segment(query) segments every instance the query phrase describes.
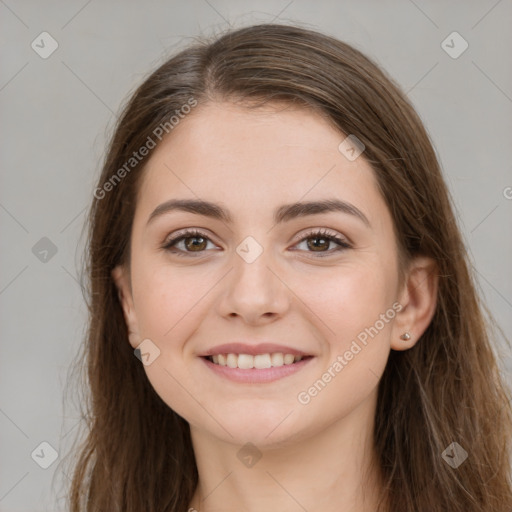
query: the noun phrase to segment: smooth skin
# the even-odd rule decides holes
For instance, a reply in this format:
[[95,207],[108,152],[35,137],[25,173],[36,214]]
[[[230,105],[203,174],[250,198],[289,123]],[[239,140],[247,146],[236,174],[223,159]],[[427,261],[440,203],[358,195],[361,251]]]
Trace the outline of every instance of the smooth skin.
[[[199,486],[190,506],[202,512],[269,511],[374,512],[382,477],[378,468],[365,473],[375,456],[372,441],[378,384],[391,350],[406,350],[414,346],[431,321],[436,305],[437,279],[434,261],[418,256],[407,269],[405,285],[399,287],[397,246],[390,213],[377,187],[373,171],[362,155],[352,162],[337,149],[344,136],[322,116],[310,110],[273,104],[251,110],[233,102],[211,102],[195,109],[153,151],[148,160],[137,202],[132,232],[130,268],[116,267],[112,274],[119,289],[132,349],[148,338],[160,349],[160,356],[144,369],[150,382],[165,403],[189,422],[199,475]],[[271,383],[243,384],[226,380],[209,369],[199,355],[214,346],[235,341],[253,343],[269,341],[300,349],[315,357],[297,373]],[[374,324],[397,301],[403,308],[306,404],[300,403],[297,395],[313,386],[364,330]],[[343,212],[327,212],[294,218],[278,224],[273,222],[273,210],[287,203],[333,199],[349,202],[367,216],[369,227],[359,217]],[[170,211],[147,222],[155,207],[171,199],[200,199],[219,204],[231,214],[232,222],[184,211]],[[250,235],[264,251],[250,264],[235,249]],[[173,251],[162,248],[173,235],[185,228],[198,229],[206,239],[192,237],[176,243]],[[236,455],[250,441],[261,458],[250,468]],[[320,229],[344,239],[351,247],[336,251],[338,244],[308,233]],[[404,332],[412,334],[409,342],[399,339]]]

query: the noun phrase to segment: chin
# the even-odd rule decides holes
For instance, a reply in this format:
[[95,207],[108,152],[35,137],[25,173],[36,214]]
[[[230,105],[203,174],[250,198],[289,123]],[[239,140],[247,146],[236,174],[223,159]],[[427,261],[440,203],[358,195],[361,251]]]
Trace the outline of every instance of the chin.
[[224,429],[215,422],[217,435],[227,442],[242,446],[249,442],[261,448],[267,447],[269,448],[281,446],[301,437],[301,428],[295,422],[299,419],[297,411],[290,413],[292,409],[285,410],[277,405],[266,407],[259,405],[250,412],[233,411],[220,417],[216,417]]

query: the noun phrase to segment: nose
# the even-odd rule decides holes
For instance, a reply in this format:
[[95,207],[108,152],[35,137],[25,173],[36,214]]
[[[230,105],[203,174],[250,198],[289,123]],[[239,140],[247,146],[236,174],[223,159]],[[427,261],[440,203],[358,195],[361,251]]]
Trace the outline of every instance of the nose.
[[240,317],[248,324],[268,323],[280,318],[289,310],[292,293],[279,273],[274,262],[270,256],[270,251],[265,251],[254,261],[249,263],[236,253],[233,256],[233,269],[226,277],[222,298],[219,304],[219,312],[224,317]]

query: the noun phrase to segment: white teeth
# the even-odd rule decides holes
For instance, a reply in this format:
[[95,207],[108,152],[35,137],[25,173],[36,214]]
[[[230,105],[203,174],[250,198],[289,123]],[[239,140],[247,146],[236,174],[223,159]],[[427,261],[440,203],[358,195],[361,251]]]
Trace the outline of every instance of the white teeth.
[[283,353],[275,353],[271,354],[271,362],[272,366],[282,366],[284,363],[284,357]]
[[238,367],[242,369],[250,369],[254,367],[254,359],[252,356],[245,354],[240,354],[238,357]]
[[227,358],[226,363],[227,361],[227,366],[231,368],[236,368],[238,365],[238,356],[234,354],[230,353],[231,354],[227,354]]
[[291,364],[294,362],[295,356],[291,354],[285,354],[284,357],[284,364]]
[[271,362],[271,355],[269,354],[261,354],[263,355],[258,355],[254,356],[254,367],[258,369],[263,369],[272,367]]
[[250,369],[254,368],[259,369],[264,369],[272,367],[278,367],[291,364],[302,360],[304,356],[296,356],[292,354],[274,353],[270,354],[270,353],[253,356],[248,354],[220,354],[212,356],[213,363],[223,366],[227,366],[231,368]]

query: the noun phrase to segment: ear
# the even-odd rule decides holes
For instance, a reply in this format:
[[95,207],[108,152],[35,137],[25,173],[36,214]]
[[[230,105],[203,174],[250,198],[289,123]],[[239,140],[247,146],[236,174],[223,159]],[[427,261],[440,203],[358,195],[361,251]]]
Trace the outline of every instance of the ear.
[[142,341],[142,338],[139,333],[139,329],[133,301],[129,273],[124,266],[118,265],[113,269],[111,274],[118,290],[119,299],[122,307],[127,328],[129,335],[129,340],[130,344],[134,349],[138,347]]
[[[399,296],[399,302],[402,307],[395,317],[392,332],[391,349],[396,350],[405,350],[413,347],[427,328],[431,321],[435,311],[437,302],[438,278],[437,265],[433,259],[425,256],[416,256],[412,261],[406,276],[404,285]],[[400,338],[404,333],[409,333],[410,339],[406,341]]]

